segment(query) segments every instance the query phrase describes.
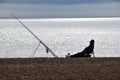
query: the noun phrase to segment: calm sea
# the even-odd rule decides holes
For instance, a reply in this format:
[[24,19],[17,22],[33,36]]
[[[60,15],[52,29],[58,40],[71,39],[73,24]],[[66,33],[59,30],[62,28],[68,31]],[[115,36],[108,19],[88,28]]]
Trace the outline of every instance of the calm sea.
[[[35,34],[50,48],[60,57],[65,57],[65,56],[67,53],[74,54],[81,51],[86,47],[89,45],[89,41],[92,39],[96,40],[95,41],[95,50],[94,48],[95,56],[98,57],[120,57],[120,18],[61,18],[63,19],[58,18],[56,18],[51,19],[21,19],[22,22]],[[35,49],[39,42],[16,20],[14,19],[0,19],[0,58],[4,58],[25,57],[30,57],[33,53]],[[52,55],[46,53],[46,49],[41,45],[40,45],[34,57],[52,57]]]

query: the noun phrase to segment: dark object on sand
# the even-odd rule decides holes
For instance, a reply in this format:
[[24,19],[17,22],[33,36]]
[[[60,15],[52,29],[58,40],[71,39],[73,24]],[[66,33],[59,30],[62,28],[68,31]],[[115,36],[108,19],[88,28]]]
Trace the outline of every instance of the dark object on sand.
[[75,54],[70,56],[70,58],[85,57],[91,57],[91,55],[92,53],[94,57],[94,40],[91,40],[89,46],[85,48],[82,52],[79,52]]

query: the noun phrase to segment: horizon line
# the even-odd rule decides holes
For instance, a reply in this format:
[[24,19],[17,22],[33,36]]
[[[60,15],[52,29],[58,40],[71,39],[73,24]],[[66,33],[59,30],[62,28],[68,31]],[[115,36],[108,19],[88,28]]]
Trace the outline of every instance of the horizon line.
[[[100,17],[98,18],[18,18],[22,21],[120,21],[120,17]],[[5,19],[0,18],[0,21],[18,21],[14,18],[3,18]]]

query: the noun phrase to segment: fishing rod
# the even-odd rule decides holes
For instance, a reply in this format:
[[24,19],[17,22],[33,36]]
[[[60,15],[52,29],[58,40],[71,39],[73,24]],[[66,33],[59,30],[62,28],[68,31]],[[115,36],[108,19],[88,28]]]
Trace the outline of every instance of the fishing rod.
[[32,34],[39,42],[39,43],[35,50],[35,53],[30,56],[34,56],[34,54],[35,54],[37,50],[40,45],[40,42],[46,49],[47,54],[49,51],[55,58],[59,58],[58,57],[47,45],[34,34],[23,22],[18,19],[18,17],[14,16],[16,15],[10,14],[16,19],[17,19],[20,24]]

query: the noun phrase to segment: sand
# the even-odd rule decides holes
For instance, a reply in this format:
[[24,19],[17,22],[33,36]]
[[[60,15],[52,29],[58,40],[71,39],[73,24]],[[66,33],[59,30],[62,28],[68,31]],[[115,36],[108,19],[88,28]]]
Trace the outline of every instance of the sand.
[[14,58],[10,59],[0,59],[0,80],[120,80],[120,58],[72,58],[74,59],[61,58],[55,59],[57,58]]

